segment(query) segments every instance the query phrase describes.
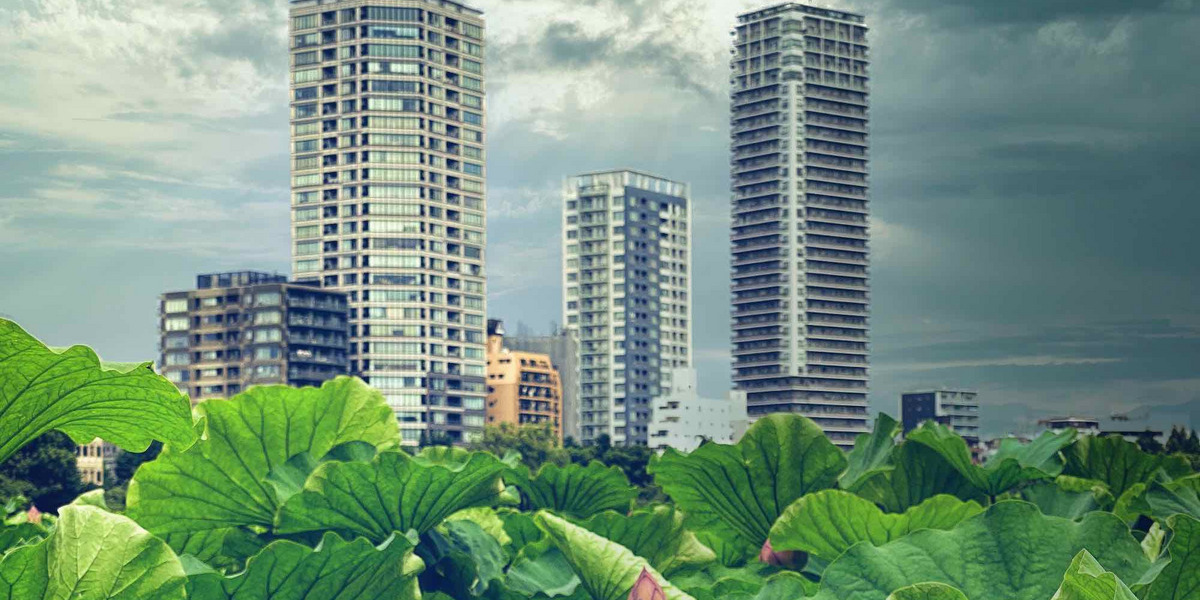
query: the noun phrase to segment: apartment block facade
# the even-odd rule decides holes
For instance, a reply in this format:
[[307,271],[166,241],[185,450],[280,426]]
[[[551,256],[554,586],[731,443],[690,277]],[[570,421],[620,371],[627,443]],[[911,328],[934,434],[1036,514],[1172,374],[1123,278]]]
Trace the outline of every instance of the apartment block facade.
[[776,412],[792,412],[812,418],[838,446],[850,447],[858,434],[868,431],[867,399],[868,331],[868,47],[863,16],[789,2],[741,14],[735,29],[731,64],[732,270],[732,307],[733,379],[736,389],[746,393],[750,419]]
[[504,336],[504,346],[514,351],[523,351],[548,355],[553,367],[557,370],[562,389],[561,396],[562,413],[561,418],[564,438],[569,437],[576,441],[581,440],[580,419],[579,346],[579,342],[576,331],[558,328],[547,335],[513,335],[509,333]]
[[560,443],[563,439],[562,399],[563,389],[559,373],[548,354],[516,350],[507,347],[505,334],[502,323],[498,320],[488,320],[488,349],[487,362],[488,368],[487,425],[506,423],[514,425],[549,425]]
[[350,309],[349,370],[383,393],[399,418],[403,443],[414,446],[425,436],[458,444],[481,432],[485,416],[485,192],[484,25],[481,11],[447,0],[294,0],[290,3],[293,278],[347,293]]
[[580,348],[580,440],[587,444],[606,434],[617,445],[648,445],[653,400],[671,387],[671,370],[692,365],[691,243],[690,208],[688,185],[638,171],[614,170],[589,173],[567,178],[564,190],[563,235],[563,300],[565,328],[578,333]]
[[901,417],[903,430],[906,434],[926,421],[935,421],[948,427],[972,445],[978,444],[980,440],[980,406],[977,392],[971,391],[939,389],[917,391],[901,394]]
[[165,293],[160,298],[160,343],[159,372],[195,402],[211,398],[229,398],[254,385],[285,384],[296,386],[318,386],[325,380],[348,373],[348,309],[345,293],[307,285],[288,283],[285,276],[261,272],[244,271],[198,275],[196,289]]

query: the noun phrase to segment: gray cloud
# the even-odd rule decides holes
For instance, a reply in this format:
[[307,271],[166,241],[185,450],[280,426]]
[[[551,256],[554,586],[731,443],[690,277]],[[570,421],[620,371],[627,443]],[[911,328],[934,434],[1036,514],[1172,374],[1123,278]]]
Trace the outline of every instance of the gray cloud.
[[[1200,188],[1200,73],[1200,12],[1193,0],[1093,1],[856,0],[839,5],[866,13],[872,31],[873,355],[872,403],[893,411],[899,392],[917,385],[977,387],[987,402],[1101,411],[1151,400],[1176,403],[1200,397],[1200,271],[1195,190]],[[153,352],[152,298],[165,289],[189,285],[194,271],[287,266],[284,6],[275,2],[188,5],[187,22],[152,16],[128,31],[132,52],[106,38],[94,43],[98,64],[81,63],[78,80],[65,89],[85,91],[92,105],[65,104],[57,81],[38,69],[80,56],[7,47],[23,69],[0,98],[23,123],[0,121],[7,198],[29,198],[37,179],[59,165],[91,165],[103,170],[156,174],[158,183],[110,175],[107,194],[135,193],[149,185],[158,198],[215,202],[233,213],[255,214],[268,235],[255,236],[238,227],[204,228],[136,219],[125,229],[104,230],[104,243],[86,246],[95,221],[0,213],[0,234],[56,243],[39,252],[34,246],[0,248],[0,271],[17,274],[0,292],[0,308],[58,343],[89,341],[115,360],[143,358]],[[748,0],[697,2],[638,0],[479,0],[489,19],[489,259],[491,315],[540,327],[560,318],[557,190],[564,175],[617,165],[641,168],[691,183],[695,208],[696,354],[706,395],[718,395],[728,384],[728,30]],[[82,21],[110,16],[102,3],[78,0]],[[47,16],[9,16],[19,33]],[[204,21],[224,7],[237,16],[216,27]],[[112,265],[139,269],[114,288]],[[93,289],[100,305],[76,306]],[[70,128],[57,126],[64,117],[87,119]],[[197,97],[206,84],[216,84],[221,93]],[[151,73],[150,82],[134,81],[128,73]],[[238,250],[233,255],[212,252],[225,243]],[[135,325],[116,328],[106,313]]]

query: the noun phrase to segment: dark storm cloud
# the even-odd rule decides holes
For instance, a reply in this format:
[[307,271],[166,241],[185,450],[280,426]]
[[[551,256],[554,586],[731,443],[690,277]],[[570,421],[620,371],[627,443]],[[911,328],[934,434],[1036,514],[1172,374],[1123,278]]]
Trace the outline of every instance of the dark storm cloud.
[[1029,25],[1060,19],[1096,19],[1119,18],[1134,14],[1161,12],[1184,12],[1194,8],[1192,0],[1010,0],[1000,2],[988,0],[895,0],[891,5],[913,13],[931,15],[956,26],[969,26],[975,24],[991,25],[999,23]]
[[[1200,110],[1200,11],[1195,0],[850,0],[838,6],[865,13],[871,32],[873,405],[893,411],[900,391],[921,385],[977,387],[986,402],[1025,404],[1047,410],[1119,406],[1150,401],[1179,402],[1200,397],[1200,237],[1194,232],[1200,220]],[[489,21],[488,86],[490,112],[488,272],[494,273],[488,315],[542,327],[560,315],[559,185],[564,175],[617,166],[640,168],[691,183],[694,208],[695,348],[704,394],[718,396],[728,382],[728,31],[746,0],[478,0]],[[286,5],[222,0],[212,8],[233,16],[219,29],[195,28],[175,41],[182,49],[162,70],[211,75],[207,60],[249,65],[280,97],[231,115],[189,114],[168,99],[151,102],[100,77],[71,85],[96,97],[130,96],[110,117],[132,126],[150,123],[228,135],[230,145],[252,138],[273,149],[228,175],[247,189],[214,191],[224,204],[282,203],[270,217],[271,250],[219,259],[211,249],[239,241],[238,229],[152,226],[153,242],[179,240],[166,252],[7,251],[0,256],[0,271],[20,273],[0,294],[0,310],[63,334],[54,341],[111,343],[113,359],[141,359],[153,353],[152,298],[164,289],[187,285],[193,271],[266,266],[286,269]],[[33,150],[64,146],[53,139],[30,145],[21,140],[24,159],[4,160],[16,196],[33,192],[33,180],[52,165],[83,162],[119,170],[151,169],[122,159],[122,148],[40,159]],[[142,264],[141,273],[101,299],[105,306],[62,318],[85,289],[114,289],[99,256],[111,264]],[[123,320],[147,313],[135,337],[101,314],[135,295],[137,309],[122,309]],[[75,219],[45,233],[56,239],[86,239],[87,222]],[[99,184],[112,195],[139,193],[147,184],[116,178]],[[155,192],[200,195],[193,187],[162,184]],[[47,286],[63,306],[28,299]],[[192,142],[182,137],[145,148],[175,150]],[[0,236],[11,235],[12,223],[0,210]]]

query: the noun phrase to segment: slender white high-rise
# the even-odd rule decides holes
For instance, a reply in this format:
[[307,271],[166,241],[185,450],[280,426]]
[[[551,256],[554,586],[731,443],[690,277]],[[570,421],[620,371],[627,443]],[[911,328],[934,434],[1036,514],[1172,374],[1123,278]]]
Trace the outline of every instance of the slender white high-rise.
[[784,3],[741,14],[734,35],[732,66],[732,312],[733,378],[736,389],[746,392],[749,418],[777,412],[793,412],[812,418],[838,446],[849,447],[857,434],[867,431],[868,289],[867,29],[860,15],[795,3]]
[[486,388],[484,137],[483,19],[480,11],[450,0],[294,0],[290,3],[293,268],[295,279],[347,292],[350,308],[350,370],[384,394],[398,415],[403,442],[414,446],[424,437],[462,443],[483,429]]
[[563,236],[563,297],[566,328],[577,333],[579,341],[580,429],[582,442],[593,443],[600,435],[608,435],[614,445],[648,445],[654,400],[672,389],[672,376],[680,368],[692,366],[691,249],[690,205],[687,185],[637,171],[617,170],[590,173],[568,178],[564,189]]

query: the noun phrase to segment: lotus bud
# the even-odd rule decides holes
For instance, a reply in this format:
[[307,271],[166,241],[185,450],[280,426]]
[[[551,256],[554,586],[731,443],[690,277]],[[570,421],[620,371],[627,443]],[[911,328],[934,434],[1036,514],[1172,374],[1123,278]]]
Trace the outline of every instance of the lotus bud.
[[774,551],[768,539],[764,544],[760,552],[759,558],[760,562],[773,566],[788,567],[794,564],[796,557],[795,551]]
[[27,521],[30,523],[40,524],[42,521],[42,512],[37,509],[33,504],[27,512]]
[[665,594],[660,585],[644,566],[637,580],[629,593],[628,600],[665,600]]

